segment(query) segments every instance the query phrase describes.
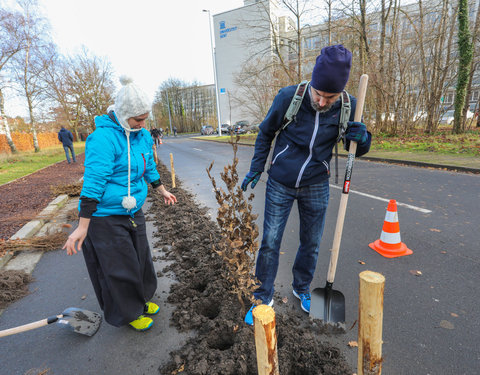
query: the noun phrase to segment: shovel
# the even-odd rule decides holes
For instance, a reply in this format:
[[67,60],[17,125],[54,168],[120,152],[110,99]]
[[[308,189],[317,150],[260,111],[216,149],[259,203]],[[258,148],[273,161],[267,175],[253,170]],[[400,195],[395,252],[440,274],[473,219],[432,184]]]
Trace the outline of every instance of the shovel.
[[0,337],[3,337],[39,328],[53,323],[57,323],[72,330],[77,333],[89,336],[93,336],[99,329],[102,319],[101,315],[97,313],[82,309],[73,307],[71,307],[64,310],[62,314],[49,317],[45,319],[20,326],[13,328],[0,331]]
[[[350,180],[354,164],[357,142],[351,142],[346,166],[346,170],[343,188],[336,225],[329,266],[325,288],[317,288],[312,291],[311,298],[310,317],[316,319],[320,319],[328,323],[341,323],[345,322],[345,297],[341,292],[333,289],[333,285],[339,253],[341,238],[348,199],[348,195],[350,187]],[[368,80],[368,75],[364,74],[360,77],[359,88],[359,92],[354,117],[354,121],[361,122]]]

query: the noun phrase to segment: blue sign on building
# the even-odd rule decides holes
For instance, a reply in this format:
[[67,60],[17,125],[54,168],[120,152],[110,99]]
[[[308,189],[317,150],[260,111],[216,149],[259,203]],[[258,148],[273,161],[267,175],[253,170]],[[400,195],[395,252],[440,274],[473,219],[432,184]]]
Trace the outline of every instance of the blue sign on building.
[[226,93],[226,89],[224,88],[220,88],[220,94],[225,94]]
[[228,28],[226,28],[226,24],[225,21],[221,21],[219,22],[220,30],[220,38],[225,38],[228,34],[230,32],[237,30],[237,26],[232,27]]

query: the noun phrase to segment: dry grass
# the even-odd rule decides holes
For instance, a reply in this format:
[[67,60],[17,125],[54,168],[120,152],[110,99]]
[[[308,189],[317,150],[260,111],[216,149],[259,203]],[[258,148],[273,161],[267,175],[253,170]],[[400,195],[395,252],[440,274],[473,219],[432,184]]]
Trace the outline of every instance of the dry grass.
[[32,251],[37,250],[48,251],[57,250],[61,248],[67,239],[68,235],[64,232],[57,232],[52,234],[47,234],[43,236],[33,237],[28,239],[24,239],[6,240],[0,239],[0,256],[3,256],[7,253],[13,253],[17,251]]
[[83,183],[79,182],[79,183],[63,185],[52,187],[52,191],[55,196],[56,194],[56,196],[65,194],[71,197],[81,196],[80,195],[82,188]]

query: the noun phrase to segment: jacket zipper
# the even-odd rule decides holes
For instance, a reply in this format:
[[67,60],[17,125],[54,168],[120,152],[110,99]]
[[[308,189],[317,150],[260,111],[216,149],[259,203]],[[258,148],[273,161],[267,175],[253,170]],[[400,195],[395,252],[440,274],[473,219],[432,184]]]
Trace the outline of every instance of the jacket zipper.
[[276,155],[272,162],[272,166],[274,164],[279,155],[280,155],[286,151],[289,147],[289,146],[288,144],[285,148]]
[[145,175],[146,167],[146,160],[144,155],[143,153],[141,154],[143,159],[144,165],[143,173],[142,173],[141,177],[143,177],[144,173]]
[[304,163],[301,168],[296,182],[295,187],[298,188],[305,169],[310,161],[312,157],[313,151],[313,147],[316,136],[318,130],[319,122],[319,112],[316,112],[315,123],[314,129],[311,140],[310,139],[309,151],[309,155]]

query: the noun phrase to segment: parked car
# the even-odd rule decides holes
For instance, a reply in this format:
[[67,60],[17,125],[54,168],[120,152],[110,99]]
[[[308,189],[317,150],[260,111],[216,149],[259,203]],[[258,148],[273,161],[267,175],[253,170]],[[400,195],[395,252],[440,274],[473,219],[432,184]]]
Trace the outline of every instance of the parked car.
[[233,132],[236,134],[244,134],[247,132],[246,129],[249,125],[249,122],[244,120],[240,121],[237,121],[234,126],[233,128]]
[[221,133],[224,134],[230,134],[231,128],[232,127],[228,124],[221,124]]
[[414,113],[413,117],[413,121],[425,121],[427,118],[427,112],[425,111],[419,111],[415,113]]
[[213,126],[209,125],[203,125],[201,128],[201,135],[210,135],[214,133],[214,130]]
[[[446,111],[440,118],[439,123],[442,124],[452,125],[454,120],[454,109],[453,109]],[[466,115],[467,120],[470,119],[472,119],[474,116],[473,112],[472,112],[469,110],[467,110],[467,117]]]
[[254,125],[250,125],[246,126],[243,128],[247,134],[254,133],[258,133],[259,131],[259,124],[252,124]]

